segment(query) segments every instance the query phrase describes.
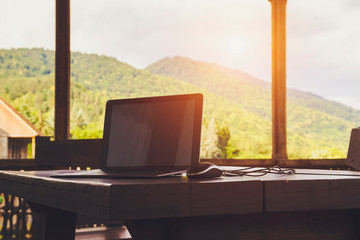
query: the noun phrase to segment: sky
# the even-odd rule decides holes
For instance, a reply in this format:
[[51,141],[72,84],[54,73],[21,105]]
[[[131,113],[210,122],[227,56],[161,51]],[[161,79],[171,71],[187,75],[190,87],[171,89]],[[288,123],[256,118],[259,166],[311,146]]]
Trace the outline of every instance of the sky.
[[[271,81],[271,3],[267,0],[104,0],[71,0],[71,50],[87,53],[95,53],[114,57],[137,68],[144,68],[151,63],[168,56],[182,56],[205,62],[217,63],[226,67],[240,70],[267,81]],[[287,87],[314,93],[326,98],[360,109],[360,24],[360,0],[287,0]],[[22,47],[41,47],[47,49],[55,49],[55,0],[0,0],[0,48],[8,49]]]

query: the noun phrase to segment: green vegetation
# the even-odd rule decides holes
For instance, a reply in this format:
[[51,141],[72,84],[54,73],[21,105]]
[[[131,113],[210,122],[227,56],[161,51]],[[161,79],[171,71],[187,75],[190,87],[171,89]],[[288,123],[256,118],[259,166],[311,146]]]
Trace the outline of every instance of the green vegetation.
[[[292,89],[287,89],[287,118],[288,140],[288,150],[289,158],[344,158],[346,155],[351,129],[358,126],[360,121],[360,111],[329,100],[324,99],[316,95]],[[182,57],[167,57],[152,64],[146,68],[153,73],[181,80],[206,89],[240,106],[248,113],[254,114],[258,119],[265,120],[270,128],[271,114],[271,87],[269,83],[256,78],[237,70],[228,69],[218,65],[201,62]],[[264,155],[271,152],[271,148],[268,144],[271,140],[271,132],[251,131],[256,128],[252,123],[251,118],[249,123],[245,125],[252,135],[260,138],[256,141],[246,141],[249,136],[237,133],[238,126],[235,127],[229,123],[226,123],[233,137],[239,145],[250,143],[253,148],[248,152],[255,152],[259,155]],[[234,116],[226,116],[227,119],[229,120]],[[241,119],[242,115],[237,115],[236,118]]]
[[[270,84],[236,70],[230,70],[214,64],[203,63],[180,57],[162,59],[142,71],[110,57],[74,52],[72,56],[71,89],[71,138],[102,138],[102,132],[105,104],[108,99],[177,94],[200,92],[204,94],[204,116],[202,138],[202,157],[235,158],[271,158],[271,99]],[[298,158],[345,157],[351,128],[357,127],[360,117],[360,111],[329,101],[312,94],[288,89],[288,145],[289,157]],[[6,100],[46,135],[53,135],[54,109],[54,52],[41,49],[18,49],[0,50],[0,96]]]

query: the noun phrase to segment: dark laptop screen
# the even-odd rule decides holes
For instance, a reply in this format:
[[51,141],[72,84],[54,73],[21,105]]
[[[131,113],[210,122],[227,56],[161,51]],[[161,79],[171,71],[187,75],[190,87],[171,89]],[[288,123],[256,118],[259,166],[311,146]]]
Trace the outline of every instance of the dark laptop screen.
[[170,101],[162,101],[161,96],[158,101],[142,101],[126,102],[123,104],[112,104],[111,110],[110,122],[108,135],[107,158],[106,168],[129,167],[165,167],[190,166],[194,155],[193,147],[199,148],[201,144],[193,142],[199,140],[199,136],[194,138],[194,132],[199,130],[195,123],[196,115],[196,100],[192,98],[173,99],[169,98]]

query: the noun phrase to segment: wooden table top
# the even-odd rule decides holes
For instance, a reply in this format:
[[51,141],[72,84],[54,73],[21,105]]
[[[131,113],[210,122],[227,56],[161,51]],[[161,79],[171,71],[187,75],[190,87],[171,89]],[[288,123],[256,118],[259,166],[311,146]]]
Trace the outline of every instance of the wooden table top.
[[112,220],[183,217],[217,215],[241,214],[267,212],[298,211],[329,209],[345,209],[360,208],[360,172],[316,170],[298,170],[296,175],[284,175],[270,174],[260,177],[224,177],[208,180],[189,180],[186,176],[181,176],[152,179],[60,179],[49,176],[65,170],[55,170],[53,171],[0,171],[0,191],[22,197],[29,201],[86,215],[95,215],[102,218]]

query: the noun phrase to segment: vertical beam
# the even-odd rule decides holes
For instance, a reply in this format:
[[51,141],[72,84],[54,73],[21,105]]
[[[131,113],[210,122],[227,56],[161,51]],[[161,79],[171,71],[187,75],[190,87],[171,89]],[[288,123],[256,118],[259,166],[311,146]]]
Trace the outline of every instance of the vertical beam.
[[56,38],[55,61],[55,140],[64,140],[69,139],[70,135],[70,0],[56,0]]
[[273,153],[272,157],[275,161],[281,159],[287,159],[286,140],[286,6],[287,0],[270,0],[272,7],[272,113],[273,145]]

